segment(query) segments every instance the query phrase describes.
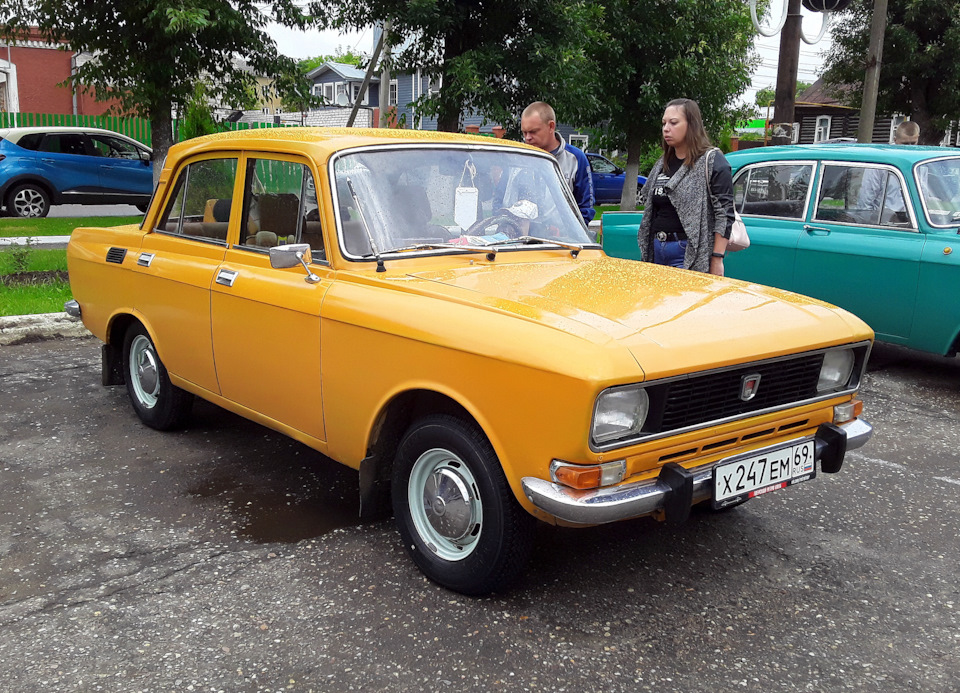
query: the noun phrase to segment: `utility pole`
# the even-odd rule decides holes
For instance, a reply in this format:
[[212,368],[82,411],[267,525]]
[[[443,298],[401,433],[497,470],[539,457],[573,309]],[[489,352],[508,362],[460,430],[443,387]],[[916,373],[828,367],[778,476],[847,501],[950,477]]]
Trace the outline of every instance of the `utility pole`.
[[389,127],[389,113],[390,105],[389,101],[390,85],[391,40],[389,34],[392,24],[391,20],[387,20],[384,24],[381,40],[383,44],[383,50],[384,54],[381,71],[379,89],[379,96],[380,118],[379,127]]
[[873,12],[862,103],[858,128],[857,141],[861,143],[871,143],[875,120],[877,99],[887,12],[888,0],[874,0],[874,7]]
[[801,34],[801,0],[789,0],[786,20],[782,28],[774,106],[772,145],[788,145],[792,143],[793,127],[795,120],[795,105]]

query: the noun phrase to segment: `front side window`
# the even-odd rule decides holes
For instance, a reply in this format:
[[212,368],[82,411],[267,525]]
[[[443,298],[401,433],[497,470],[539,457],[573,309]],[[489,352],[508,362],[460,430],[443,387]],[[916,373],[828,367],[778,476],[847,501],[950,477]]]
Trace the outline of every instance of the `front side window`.
[[594,172],[599,173],[606,173],[611,174],[616,172],[617,168],[613,163],[601,157],[589,157],[589,161]]
[[925,212],[930,223],[936,226],[957,226],[960,222],[960,158],[949,158],[920,164],[916,168],[916,178]]
[[171,198],[158,226],[159,231],[226,244],[227,233],[232,207],[234,185],[238,163],[235,157],[194,162],[181,169]]
[[309,243],[313,251],[313,259],[322,259],[324,247],[314,180],[309,168],[304,163],[264,158],[248,159],[244,199],[244,209],[241,226],[241,243],[245,249],[266,252],[270,247],[295,243]]
[[135,145],[125,140],[112,136],[95,134],[90,136],[95,150],[100,156],[138,160],[146,158],[146,153]]
[[[339,156],[334,166],[341,246],[348,257],[364,257],[424,245],[537,247],[519,238],[525,236],[570,243],[591,244],[578,210],[573,206],[553,159],[523,152],[446,148],[400,147],[387,150],[368,150]],[[425,253],[437,249],[422,248]]]
[[811,179],[812,164],[779,163],[752,167],[738,173],[734,183],[734,197],[736,209],[742,214],[797,219],[802,219]]
[[909,227],[910,220],[905,204],[903,187],[900,179],[892,169],[875,166],[852,166],[832,164],[824,166],[815,216],[818,221],[861,224],[877,226]]

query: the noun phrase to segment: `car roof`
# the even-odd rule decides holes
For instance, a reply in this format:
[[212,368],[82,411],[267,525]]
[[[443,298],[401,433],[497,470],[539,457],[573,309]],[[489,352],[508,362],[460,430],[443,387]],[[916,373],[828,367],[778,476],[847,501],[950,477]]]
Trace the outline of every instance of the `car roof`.
[[508,146],[544,154],[543,150],[524,143],[492,137],[444,132],[381,128],[311,127],[286,127],[262,128],[218,133],[195,138],[174,145],[169,149],[168,166],[174,166],[180,159],[207,151],[222,151],[234,148],[242,150],[268,150],[276,152],[302,153],[309,148],[317,160],[325,160],[335,152],[362,146],[390,145],[403,143],[428,145],[439,144],[456,144],[470,146]]
[[150,147],[122,133],[102,128],[79,126],[25,126],[27,127],[0,128],[0,138],[7,140],[15,144],[25,135],[36,133],[51,134],[64,133],[101,134],[115,136],[150,150]]
[[924,160],[949,156],[960,156],[960,148],[935,146],[843,143],[821,143],[819,144],[758,147],[729,153],[726,157],[733,168],[738,168],[747,164],[773,160],[824,160],[882,163],[907,167]]

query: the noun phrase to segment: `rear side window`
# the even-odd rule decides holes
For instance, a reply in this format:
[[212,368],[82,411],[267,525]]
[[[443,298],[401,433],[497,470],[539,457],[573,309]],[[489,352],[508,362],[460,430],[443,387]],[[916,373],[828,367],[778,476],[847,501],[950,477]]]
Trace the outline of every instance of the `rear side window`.
[[19,138],[16,144],[22,148],[33,151],[36,151],[39,147],[44,135],[43,133],[28,133]]
[[777,163],[752,167],[740,172],[734,182],[734,195],[735,205],[740,214],[797,219],[802,219],[811,179],[812,164]]
[[910,227],[911,223],[905,204],[903,187],[899,177],[893,170],[874,166],[824,165],[815,218],[820,221],[860,224],[875,226]]
[[87,141],[84,135],[76,133],[60,133],[56,134],[49,134],[44,138],[40,149],[45,152],[54,153],[78,155],[90,155],[91,153],[87,147]]
[[174,192],[156,230],[225,244],[232,209],[233,193],[238,163],[236,158],[206,160],[192,163],[180,171]]

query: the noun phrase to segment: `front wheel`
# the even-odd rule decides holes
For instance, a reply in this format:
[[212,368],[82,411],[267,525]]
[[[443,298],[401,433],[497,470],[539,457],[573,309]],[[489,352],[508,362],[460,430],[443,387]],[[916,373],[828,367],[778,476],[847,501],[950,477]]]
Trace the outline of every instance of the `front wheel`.
[[193,395],[173,385],[149,335],[143,326],[137,323],[127,330],[124,342],[125,379],[128,393],[135,411],[144,424],[158,430],[169,430],[181,427],[185,422],[193,403]]
[[469,595],[480,595],[505,589],[521,575],[532,549],[535,519],[522,508],[515,498],[490,443],[476,426],[453,416],[438,415],[425,418],[412,426],[399,445],[393,471],[392,494],[395,518],[406,549],[423,573],[442,586]]

